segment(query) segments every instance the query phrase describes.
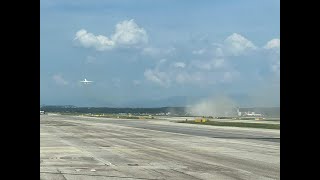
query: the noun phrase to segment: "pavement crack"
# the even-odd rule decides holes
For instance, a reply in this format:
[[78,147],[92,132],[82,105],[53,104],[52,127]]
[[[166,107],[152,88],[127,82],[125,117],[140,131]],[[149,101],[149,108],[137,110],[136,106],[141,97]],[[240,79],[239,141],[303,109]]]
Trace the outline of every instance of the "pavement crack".
[[60,173],[62,172],[58,169],[57,168],[58,173],[56,174],[60,174],[64,180],[67,180],[63,174],[64,173]]
[[39,173],[48,174],[61,174],[64,178],[64,179],[68,180],[63,176],[63,174],[66,175],[75,175],[86,176],[90,176],[95,177],[93,176],[107,177],[120,178],[127,179],[131,178],[129,179],[134,179],[149,180],[164,180],[162,179],[158,179],[142,178],[133,177],[123,176],[112,176],[108,175],[92,174],[84,174],[68,173],[63,173],[59,171],[57,172],[56,172],[43,171]]
[[191,175],[189,174],[187,174],[181,171],[179,171],[175,169],[171,169],[171,170],[182,174],[193,178],[194,179],[203,180],[199,178]]

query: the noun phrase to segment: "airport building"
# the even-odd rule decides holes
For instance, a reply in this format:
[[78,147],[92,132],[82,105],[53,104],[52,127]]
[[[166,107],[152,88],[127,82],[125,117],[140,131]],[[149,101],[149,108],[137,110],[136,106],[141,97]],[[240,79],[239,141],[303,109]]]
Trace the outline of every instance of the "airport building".
[[247,116],[260,117],[264,115],[260,112],[259,111],[258,109],[254,108],[237,108],[237,112],[238,116]]

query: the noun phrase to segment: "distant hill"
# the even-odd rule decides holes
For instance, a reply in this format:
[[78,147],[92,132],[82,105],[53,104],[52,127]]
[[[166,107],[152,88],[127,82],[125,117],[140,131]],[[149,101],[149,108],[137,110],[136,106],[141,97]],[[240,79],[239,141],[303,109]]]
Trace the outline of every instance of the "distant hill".
[[[99,107],[85,107],[65,106],[44,106],[40,109],[48,112],[69,113],[104,113],[108,114],[121,113],[142,114],[144,113],[153,114],[166,113],[170,112],[172,116],[173,115],[179,115],[183,116],[187,114],[186,109],[185,107],[169,107],[147,108],[121,108]],[[240,108],[240,111],[244,112],[248,111],[252,111],[266,115],[268,117],[280,117],[280,107],[256,107],[252,108]]]
[[169,112],[175,115],[184,115],[185,113],[185,108],[183,107],[169,107],[149,108],[119,108],[99,107],[77,107],[57,106],[44,106],[40,109],[48,112],[69,113],[105,113],[107,114],[122,113],[140,114],[145,113],[152,114],[163,113],[167,113]]
[[195,103],[204,97],[196,97],[178,96],[172,96],[174,97],[170,97],[161,99],[152,99],[140,100],[128,102],[123,104],[124,107],[144,107],[148,108],[165,107],[182,107]]

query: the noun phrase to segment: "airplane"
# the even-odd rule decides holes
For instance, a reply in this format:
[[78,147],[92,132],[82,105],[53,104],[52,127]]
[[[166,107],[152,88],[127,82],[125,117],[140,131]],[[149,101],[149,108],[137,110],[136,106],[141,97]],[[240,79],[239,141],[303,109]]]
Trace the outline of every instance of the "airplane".
[[83,80],[85,81],[79,81],[85,84],[88,84],[94,81],[89,81],[85,79]]

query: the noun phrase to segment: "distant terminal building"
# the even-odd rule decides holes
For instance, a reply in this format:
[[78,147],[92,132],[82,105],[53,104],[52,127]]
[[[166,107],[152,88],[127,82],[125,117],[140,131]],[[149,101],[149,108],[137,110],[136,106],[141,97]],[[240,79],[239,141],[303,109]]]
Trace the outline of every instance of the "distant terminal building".
[[256,108],[237,108],[237,112],[238,116],[248,116],[257,117],[261,117],[264,115]]
[[240,108],[242,107],[237,107],[235,110],[237,114],[237,116],[242,117],[263,117],[276,118],[280,118],[280,107],[253,107],[247,108],[249,107]]

